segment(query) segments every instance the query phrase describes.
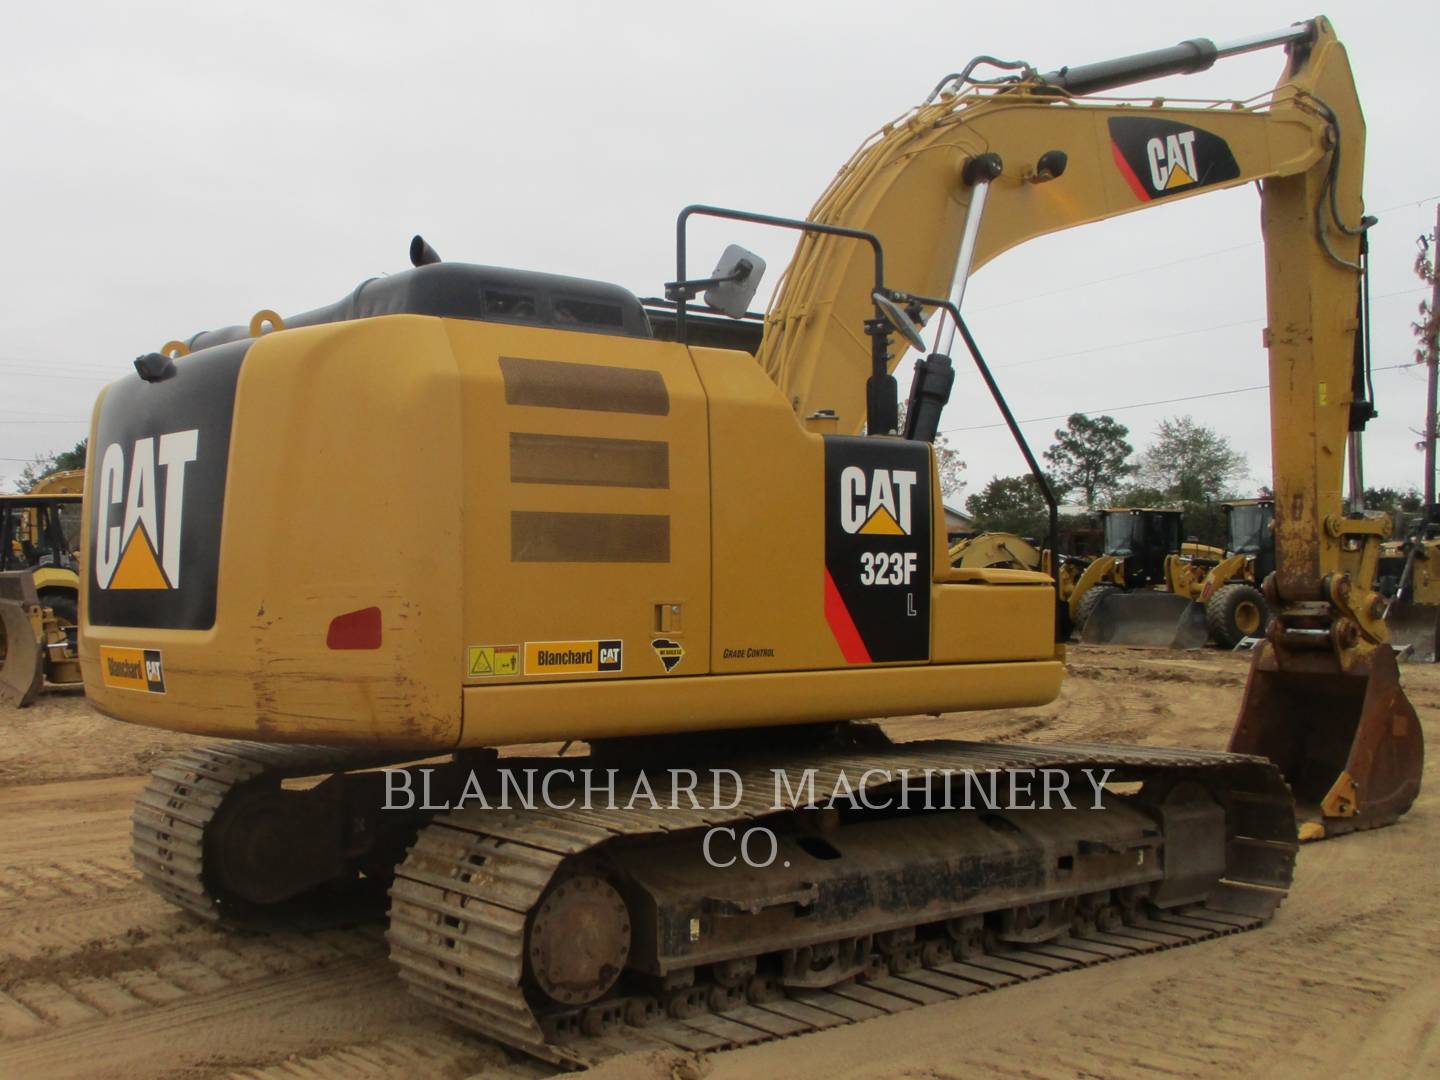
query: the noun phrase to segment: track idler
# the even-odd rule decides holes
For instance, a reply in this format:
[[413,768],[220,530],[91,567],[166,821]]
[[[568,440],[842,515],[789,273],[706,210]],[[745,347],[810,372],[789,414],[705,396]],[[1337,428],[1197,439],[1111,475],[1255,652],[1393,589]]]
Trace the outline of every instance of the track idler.
[[1239,716],[1228,747],[1231,752],[1264,756],[1279,766],[1296,799],[1302,841],[1392,824],[1409,809],[1419,792],[1423,765],[1423,737],[1417,714],[1401,687],[1394,649],[1385,643],[1364,654],[1352,649],[1341,653],[1330,647],[1329,631],[1283,631],[1276,628],[1265,642],[1256,648]]

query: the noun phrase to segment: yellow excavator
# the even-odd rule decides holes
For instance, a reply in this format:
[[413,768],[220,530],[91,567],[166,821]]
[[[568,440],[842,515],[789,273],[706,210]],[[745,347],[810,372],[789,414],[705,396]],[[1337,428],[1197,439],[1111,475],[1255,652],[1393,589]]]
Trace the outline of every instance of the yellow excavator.
[[[692,205],[677,220],[676,277],[652,304],[605,283],[444,261],[417,237],[409,270],[366,282],[334,306],[172,340],[103,392],[92,415],[80,657],[90,701],[110,717],[221,739],[158,765],[135,807],[132,851],[144,879],[182,909],[235,922],[388,885],[390,954],[409,989],[458,1023],[548,1060],[574,1064],[641,1047],[717,1048],[803,1031],[1263,924],[1284,897],[1297,849],[1296,799],[1309,834],[1393,823],[1419,792],[1419,720],[1401,689],[1372,580],[1384,518],[1345,513],[1341,465],[1366,414],[1355,314],[1361,295],[1363,121],[1344,50],[1323,18],[1225,46],[1200,41],[1054,72],[978,59],[860,147],[804,220]],[[1255,657],[1229,753],[1087,745],[996,745],[953,739],[892,744],[862,718],[1040,705],[1056,698],[1064,670],[1053,578],[1029,570],[950,567],[932,443],[954,371],[947,344],[956,334],[1018,432],[960,310],[968,275],[1001,252],[1039,234],[1257,181],[1267,250],[1278,567],[1265,586],[1278,617]],[[1268,97],[1203,105],[1103,97],[1127,85],[1268,46],[1286,50],[1285,74]],[[732,246],[706,278],[689,276],[687,225],[699,215],[762,224],[801,235],[768,316],[748,314],[764,259]],[[942,339],[920,363],[900,428],[894,335],[923,347],[922,318]],[[1048,810],[1022,795],[1045,769]]]
[[22,708],[32,703],[46,684],[56,687],[79,687],[82,683],[78,660],[77,621],[83,469],[51,473],[26,493],[0,495],[0,701]]

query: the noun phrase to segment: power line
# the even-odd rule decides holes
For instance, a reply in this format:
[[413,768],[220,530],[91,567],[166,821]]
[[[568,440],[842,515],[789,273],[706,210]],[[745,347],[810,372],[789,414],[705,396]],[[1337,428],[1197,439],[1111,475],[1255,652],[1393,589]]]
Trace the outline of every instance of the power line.
[[[1045,298],[1168,268],[1243,250],[1261,245],[1263,241],[1258,239],[1229,247],[1195,254],[1189,254],[1164,262],[1151,264],[1104,277],[1073,283],[1062,287],[1020,297],[972,309],[976,314],[999,309],[1032,300]],[[1440,194],[1417,200],[1411,200],[1386,207],[1374,212],[1377,216],[1396,210],[1413,206],[1417,207],[1426,202],[1440,199]]]
[[[1062,414],[1018,420],[1019,425],[1062,420],[1077,413],[1088,416],[1203,399],[1213,398],[1268,389],[1269,383],[1250,386],[1130,404],[1087,410],[1075,410]],[[1002,428],[1006,426],[1003,422],[942,429],[942,434]],[[1413,367],[1411,363],[1372,368],[1375,373]]]
[[1180,264],[1192,264],[1197,261],[1257,246],[1262,241],[1258,240],[1195,255],[1190,255],[1160,263],[1145,266],[1100,278],[1093,279],[1038,293],[1031,294],[973,309],[972,312],[978,314],[1030,301],[1049,297],[1156,271]]
[[[1009,363],[998,363],[991,366],[998,369],[1026,366],[1058,359],[1087,355],[1108,350],[1116,350],[1138,345],[1151,343],[1248,325],[1263,324],[1267,319],[1260,317],[1219,324],[1214,324],[1126,341],[1105,343],[1077,350]],[[1427,286],[1418,286],[1409,289],[1377,295],[1371,298],[1372,302],[1408,295],[1425,290]]]

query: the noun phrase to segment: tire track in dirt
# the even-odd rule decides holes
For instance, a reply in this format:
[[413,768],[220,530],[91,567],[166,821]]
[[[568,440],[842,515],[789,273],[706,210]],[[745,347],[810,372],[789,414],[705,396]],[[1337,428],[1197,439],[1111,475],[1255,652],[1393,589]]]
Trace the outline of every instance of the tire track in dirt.
[[326,1053],[305,1057],[294,1057],[270,1066],[241,1069],[228,1075],[234,1080],[372,1080],[400,1076],[463,1077],[478,1074],[497,1080],[536,1080],[553,1075],[554,1070],[536,1062],[513,1059],[499,1047],[477,1040],[443,1036],[407,1036],[356,1044]]
[[[596,1074],[617,1077],[788,1075],[877,1080],[881,1077],[994,1077],[1314,1075],[1440,1075],[1440,918],[1432,909],[1440,884],[1435,862],[1440,821],[1427,802],[1438,776],[1430,769],[1426,796],[1400,826],[1302,850],[1296,889],[1272,925],[1263,930],[1058,976],[1002,991],[728,1053],[640,1055],[608,1062]],[[176,912],[140,885],[127,860],[130,801],[143,782],[133,777],[0,788],[0,1076],[278,1080],[372,1080],[393,1076],[454,1080],[469,1075],[538,1079],[551,1071],[451,1025],[405,993],[386,961],[378,924],[335,931],[225,932]],[[1141,742],[1218,748],[1224,744],[1243,684],[1245,660],[1216,653],[1175,655],[1111,649],[1074,649],[1062,697],[1049,707],[887,722],[896,736]],[[1406,683],[1433,736],[1440,711],[1440,672],[1403,669]],[[126,731],[98,717],[84,722]],[[53,760],[44,776],[65,775]]]
[[[351,958],[329,967],[270,977],[253,986],[235,986],[198,965],[177,964],[164,974],[176,983],[187,984],[183,997],[147,1009],[137,1006],[106,1015],[91,1000],[78,1009],[68,1002],[51,1006],[67,1010],[59,1029],[0,1046],[0,1075],[90,1078],[125,1076],[152,1076],[228,1056],[237,1063],[253,1060],[255,1046],[286,1042],[286,1035],[298,1030],[307,1044],[315,1038],[310,1028],[325,1026],[324,1015],[338,1013],[353,1035],[393,1010],[398,990],[380,963]],[[378,981],[394,993],[374,993]],[[164,1068],[156,1059],[163,1054]]]

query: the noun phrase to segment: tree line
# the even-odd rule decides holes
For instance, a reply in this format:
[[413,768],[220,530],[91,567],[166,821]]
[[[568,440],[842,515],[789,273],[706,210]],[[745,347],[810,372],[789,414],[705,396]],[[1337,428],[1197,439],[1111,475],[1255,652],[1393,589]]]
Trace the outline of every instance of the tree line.
[[[1110,507],[1164,507],[1182,510],[1185,538],[1224,547],[1227,539],[1223,501],[1271,494],[1267,486],[1253,492],[1241,491],[1250,478],[1246,458],[1221,434],[1187,415],[1160,420],[1153,442],[1137,456],[1127,427],[1109,416],[1074,413],[1054,435],[1054,441],[1044,452],[1047,476],[1059,500],[1083,507],[1085,512],[1062,515],[1061,534],[1094,528],[1098,523],[1097,511]],[[980,530],[1010,532],[1041,540],[1048,530],[1048,510],[1032,476],[1025,474],[994,478],[966,500],[966,509]],[[1366,489],[1366,509],[1411,512],[1420,510],[1419,490],[1398,491],[1391,488]]]

